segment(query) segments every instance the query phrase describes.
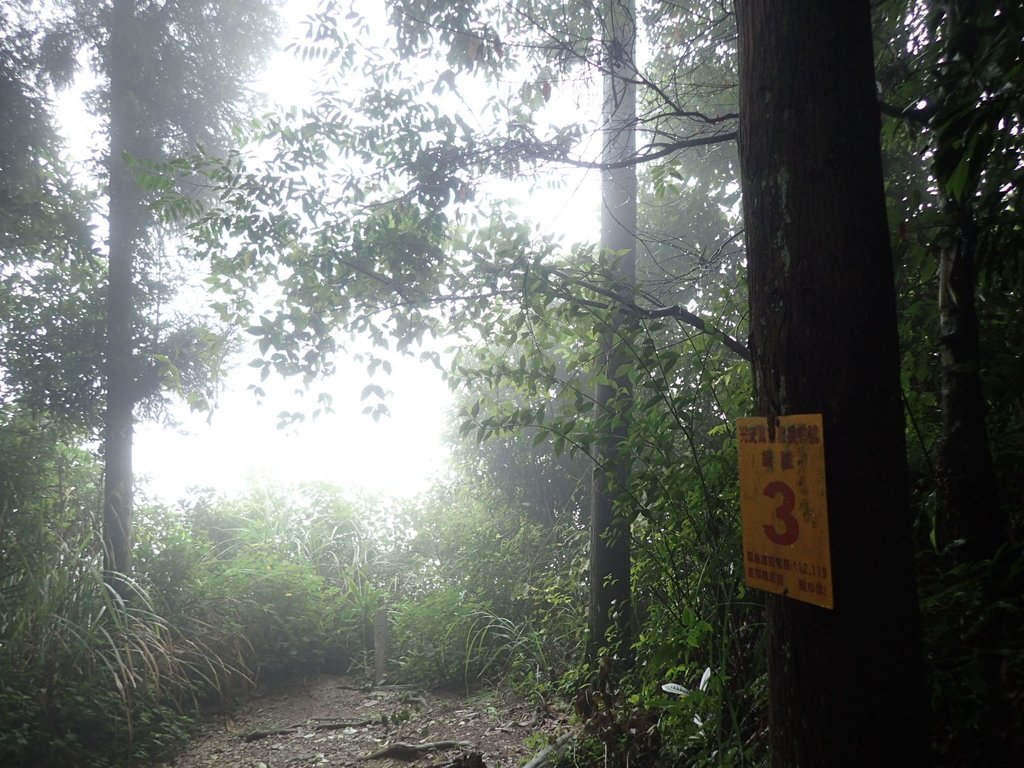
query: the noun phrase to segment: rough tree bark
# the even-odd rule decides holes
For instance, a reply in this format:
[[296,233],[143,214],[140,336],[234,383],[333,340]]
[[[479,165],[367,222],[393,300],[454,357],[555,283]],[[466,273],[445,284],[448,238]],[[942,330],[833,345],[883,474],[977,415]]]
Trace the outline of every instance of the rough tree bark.
[[772,764],[781,768],[925,764],[925,704],[918,614],[912,556],[912,518],[908,504],[903,418],[901,408],[895,296],[881,169],[869,2],[806,3],[795,0],[738,0],[740,99],[740,151],[749,271],[751,340],[757,412],[765,416],[822,412],[835,610],[831,611],[778,596],[767,597]]

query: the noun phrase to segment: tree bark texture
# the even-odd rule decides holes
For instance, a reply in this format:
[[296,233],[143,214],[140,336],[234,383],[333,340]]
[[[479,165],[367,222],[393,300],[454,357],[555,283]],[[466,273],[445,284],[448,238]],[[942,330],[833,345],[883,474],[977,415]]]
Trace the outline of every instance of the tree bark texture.
[[133,529],[133,486],[132,451],[135,393],[133,272],[135,250],[140,236],[142,207],[139,192],[127,160],[136,148],[139,119],[132,94],[136,62],[133,53],[132,28],[134,20],[134,3],[130,0],[116,0],[112,5],[108,57],[109,77],[108,238],[108,260],[106,406],[104,425],[104,527],[105,567],[110,582],[116,586],[122,585],[121,575],[129,573],[132,566]]
[[[612,289],[621,296],[619,313],[603,333],[601,363],[605,376],[596,389],[597,412],[607,419],[610,427],[596,450],[597,458],[592,489],[590,543],[590,638],[592,659],[600,648],[612,647],[619,667],[626,663],[632,641],[631,564],[630,521],[628,511],[618,502],[627,492],[631,461],[624,447],[628,437],[628,416],[633,387],[620,369],[628,360],[628,307],[632,305],[635,282],[636,224],[636,168],[632,166],[603,170],[602,177],[601,251],[620,254]],[[610,164],[635,154],[636,91],[635,86],[635,9],[633,0],[607,0],[605,4],[605,41],[603,113],[603,161]]]
[[767,597],[772,765],[784,768],[925,764],[925,705],[900,391],[895,294],[882,182],[869,2],[807,3],[790,0],[738,0],[740,99],[740,149],[749,273],[751,344],[757,413],[766,416],[805,413],[823,413],[827,492],[835,609],[831,611],[778,596]]

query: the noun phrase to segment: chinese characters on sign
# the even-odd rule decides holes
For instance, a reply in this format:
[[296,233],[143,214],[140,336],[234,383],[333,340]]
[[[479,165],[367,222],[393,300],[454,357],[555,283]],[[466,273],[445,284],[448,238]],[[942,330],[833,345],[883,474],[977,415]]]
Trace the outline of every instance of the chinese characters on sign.
[[737,421],[740,490],[746,583],[750,586],[828,608],[833,605],[826,494],[822,419],[820,414],[777,416],[772,429],[767,418],[744,418]]

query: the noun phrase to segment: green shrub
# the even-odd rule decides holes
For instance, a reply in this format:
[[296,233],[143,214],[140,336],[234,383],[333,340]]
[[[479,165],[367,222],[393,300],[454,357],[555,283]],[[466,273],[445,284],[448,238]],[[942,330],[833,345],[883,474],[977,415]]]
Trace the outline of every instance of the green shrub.
[[328,586],[307,564],[287,562],[253,553],[242,553],[225,564],[213,564],[203,586],[206,601],[213,612],[233,624],[249,645],[251,667],[263,681],[279,679],[295,672],[319,670],[328,654],[337,652],[335,646],[339,639],[333,630],[339,599],[338,589]]
[[398,678],[401,682],[416,683],[428,686],[470,686],[488,666],[493,648],[474,641],[479,613],[486,610],[486,606],[451,587],[441,587],[418,600],[403,603],[397,607],[391,646]]
[[[261,683],[323,669],[345,671],[360,658],[379,598],[356,555],[354,512],[320,486],[290,492],[260,490],[232,502],[206,496],[183,516],[156,513],[152,520],[158,534],[143,569],[178,626],[192,626],[211,654],[226,659]],[[316,502],[315,510],[302,506]]]

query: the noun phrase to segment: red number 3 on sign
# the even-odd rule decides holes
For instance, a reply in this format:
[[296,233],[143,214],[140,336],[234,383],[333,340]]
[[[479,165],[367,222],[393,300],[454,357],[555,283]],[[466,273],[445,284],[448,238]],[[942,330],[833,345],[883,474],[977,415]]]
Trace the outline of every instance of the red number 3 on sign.
[[[780,481],[773,481],[766,485],[763,494],[771,499],[781,495],[781,500],[775,511],[776,523],[763,525],[764,532],[770,541],[777,545],[790,545],[796,542],[799,535],[799,524],[793,513],[795,506],[795,494],[789,485]],[[783,526],[781,532],[776,526],[779,521]]]
[[791,414],[774,417],[774,430],[768,417],[746,417],[737,421],[737,443],[746,581],[748,586],[827,608],[833,607],[825,473],[825,449],[821,414]]

